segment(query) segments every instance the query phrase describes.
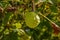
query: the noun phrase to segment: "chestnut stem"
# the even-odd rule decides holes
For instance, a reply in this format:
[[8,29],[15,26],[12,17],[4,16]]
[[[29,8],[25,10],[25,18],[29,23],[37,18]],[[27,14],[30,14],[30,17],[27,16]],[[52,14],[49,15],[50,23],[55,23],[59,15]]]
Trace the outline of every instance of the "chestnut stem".
[[35,13],[35,4],[34,0],[32,0],[32,9]]

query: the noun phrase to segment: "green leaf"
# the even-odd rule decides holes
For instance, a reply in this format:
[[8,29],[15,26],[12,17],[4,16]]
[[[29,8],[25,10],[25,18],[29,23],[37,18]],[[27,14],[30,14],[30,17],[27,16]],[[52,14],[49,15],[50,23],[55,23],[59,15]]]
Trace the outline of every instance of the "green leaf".
[[3,21],[3,25],[6,25],[11,18],[12,18],[13,14],[11,13],[6,13],[6,14]]
[[58,13],[56,12],[58,11],[56,6],[54,5],[53,4],[50,8],[52,12]]
[[55,6],[57,4],[57,0],[51,0]]
[[18,22],[18,23],[13,24],[14,27],[15,25],[17,29],[18,29],[22,27],[21,23]]

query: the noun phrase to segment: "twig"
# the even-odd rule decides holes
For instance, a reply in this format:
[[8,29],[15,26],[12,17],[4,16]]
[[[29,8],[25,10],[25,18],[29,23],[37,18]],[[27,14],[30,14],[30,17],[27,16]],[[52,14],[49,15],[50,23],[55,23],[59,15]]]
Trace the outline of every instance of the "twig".
[[41,13],[39,12],[38,14],[42,16],[48,20],[53,26],[52,26],[55,31],[58,30],[60,33],[60,27],[48,18]]
[[32,10],[35,11],[35,4],[34,0],[32,0]]
[[49,22],[53,23],[53,21],[52,21],[41,13],[39,12],[38,14],[42,16],[48,20]]

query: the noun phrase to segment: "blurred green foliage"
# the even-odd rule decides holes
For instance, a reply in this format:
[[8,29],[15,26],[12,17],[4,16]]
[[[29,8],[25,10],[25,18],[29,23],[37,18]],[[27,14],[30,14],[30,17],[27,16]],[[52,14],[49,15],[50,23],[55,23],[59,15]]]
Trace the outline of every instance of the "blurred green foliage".
[[[55,30],[52,29],[52,25],[51,24],[48,20],[43,17],[39,15],[40,19],[40,23],[38,24],[39,25],[34,28],[31,28],[26,25],[25,20],[25,15],[24,14],[28,12],[32,12],[33,8],[32,5],[33,7],[32,2],[32,0],[0,0],[0,40],[60,40],[60,33],[57,35],[56,35],[52,32]],[[33,0],[35,1],[34,5],[35,3],[35,12],[38,16],[38,12],[40,12],[54,22],[58,25],[60,26],[60,4],[59,6],[60,2],[59,0]],[[31,24],[35,25],[32,23],[31,23]],[[32,21],[31,19],[30,21]],[[29,18],[30,18],[30,17],[29,16]]]

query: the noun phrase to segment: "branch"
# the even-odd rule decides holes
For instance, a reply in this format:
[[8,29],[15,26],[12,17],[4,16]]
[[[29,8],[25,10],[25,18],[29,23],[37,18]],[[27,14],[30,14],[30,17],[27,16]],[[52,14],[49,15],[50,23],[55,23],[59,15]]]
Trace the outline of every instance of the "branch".
[[41,13],[39,12],[38,14],[42,16],[48,20],[52,25],[52,27],[54,30],[54,34],[58,34],[60,31],[60,27],[48,18]]
[[35,4],[34,0],[32,0],[32,10],[35,11]]
[[42,16],[48,20],[49,22],[54,23],[52,21],[41,13],[39,12],[38,14]]

